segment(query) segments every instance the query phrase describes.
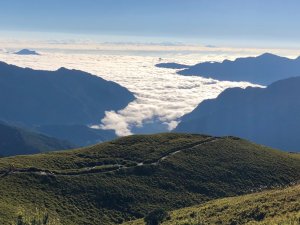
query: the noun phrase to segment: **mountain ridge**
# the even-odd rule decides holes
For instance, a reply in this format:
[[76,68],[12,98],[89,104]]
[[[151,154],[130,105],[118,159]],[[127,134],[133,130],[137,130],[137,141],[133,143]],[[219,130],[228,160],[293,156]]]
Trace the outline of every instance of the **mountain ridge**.
[[128,103],[135,99],[134,95],[126,89],[115,83],[90,74],[77,70],[69,70],[65,68],[61,68],[55,71],[34,70],[29,68],[22,68],[1,62],[0,65],[0,97],[0,103],[2,106],[0,113],[0,119],[10,122],[17,122],[30,126],[37,125],[60,124],[98,124],[103,116],[106,110],[118,110],[126,107]]
[[200,104],[189,114],[183,116],[175,132],[205,133],[218,136],[229,135],[237,136],[262,144],[288,151],[300,151],[300,143],[296,134],[300,131],[297,126],[300,122],[300,105],[297,96],[299,96],[300,77],[295,77],[275,82],[266,88],[256,88],[250,87],[245,89],[237,88],[228,89],[223,92],[215,99],[205,101]]
[[[178,74],[188,76],[199,76],[224,81],[245,81],[257,84],[268,85],[278,80],[284,79],[300,75],[300,57],[293,59],[276,55],[271,53],[265,53],[255,57],[250,57],[238,58],[234,60],[225,60],[221,62],[205,62],[197,64],[193,66],[189,66],[189,68],[178,71]],[[172,63],[168,63],[170,64],[165,65],[172,65]],[[176,67],[173,69],[177,69]]]
[[203,135],[179,134],[166,133],[153,135],[137,135],[120,138],[116,140],[84,148],[68,151],[44,153],[35,155],[4,158],[0,158],[0,207],[4,213],[0,218],[0,223],[6,224],[18,216],[16,211],[25,210],[29,213],[36,208],[47,209],[50,218],[58,218],[64,224],[88,225],[101,224],[119,224],[135,218],[142,218],[150,211],[158,207],[171,210],[203,203],[216,198],[239,195],[263,188],[270,188],[279,185],[284,185],[300,180],[300,155],[286,153],[268,148],[235,137],[223,137],[219,138]]

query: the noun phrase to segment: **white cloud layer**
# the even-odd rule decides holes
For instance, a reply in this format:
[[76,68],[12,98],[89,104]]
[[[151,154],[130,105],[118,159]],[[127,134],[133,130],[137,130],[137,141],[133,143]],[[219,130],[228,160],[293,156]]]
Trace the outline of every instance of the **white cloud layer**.
[[[199,103],[206,99],[214,98],[221,93],[224,89],[232,87],[240,87],[244,88],[252,84],[244,82],[233,82],[219,81],[193,76],[183,76],[177,75],[175,70],[170,69],[156,68],[155,64],[160,62],[158,56],[136,56],[127,54],[119,55],[96,53],[83,54],[57,51],[43,51],[41,56],[19,56],[0,51],[0,60],[23,67],[28,67],[36,69],[40,69],[55,70],[60,67],[63,67],[82,70],[100,76],[105,79],[114,81],[127,88],[135,94],[136,100],[132,102],[125,108],[117,112],[111,111],[106,113],[105,118],[99,118],[99,124],[93,126],[104,129],[114,129],[119,136],[132,134],[132,130],[143,132],[143,127],[151,125],[151,121],[155,120],[156,125],[158,122],[157,131],[174,129],[177,125],[181,116],[192,111]],[[173,54],[169,55],[163,55],[163,62],[176,62],[184,64],[194,64],[201,61],[222,60],[226,58],[235,58],[240,55],[219,54],[209,53],[195,55],[191,54]]]

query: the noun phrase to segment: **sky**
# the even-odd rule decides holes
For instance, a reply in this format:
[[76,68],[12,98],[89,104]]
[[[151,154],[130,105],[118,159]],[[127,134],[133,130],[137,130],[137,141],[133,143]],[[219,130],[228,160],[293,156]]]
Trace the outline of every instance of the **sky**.
[[83,37],[97,37],[104,42],[112,40],[122,42],[123,40],[135,42],[142,41],[154,42],[165,41],[193,43],[200,43],[208,45],[251,46],[261,47],[270,46],[291,47],[300,46],[297,42],[300,37],[299,23],[300,17],[298,11],[300,7],[300,1],[296,0],[169,0],[154,0],[148,1],[136,0],[27,0],[0,0],[0,33],[15,36],[18,31],[21,35],[34,36],[38,33],[46,36],[50,33],[61,34],[66,37],[76,35]]

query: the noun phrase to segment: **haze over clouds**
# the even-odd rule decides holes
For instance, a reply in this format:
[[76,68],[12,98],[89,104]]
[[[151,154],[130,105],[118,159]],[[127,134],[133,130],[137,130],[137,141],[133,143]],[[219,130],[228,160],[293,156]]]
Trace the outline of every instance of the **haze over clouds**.
[[[133,0],[122,1],[118,0],[101,0],[97,1],[87,0],[74,0],[70,1],[54,0],[48,1],[26,0],[11,0],[7,1],[0,1],[0,28],[6,34],[11,31],[25,32],[49,32],[44,35],[33,33],[30,39],[43,36],[52,40],[55,33],[66,33],[84,36],[106,36],[107,41],[136,41],[147,40],[151,42],[163,39],[168,42],[175,40],[180,42],[205,43],[205,45],[219,45],[263,47],[282,46],[295,48],[299,46],[300,31],[297,29],[300,18],[298,11],[300,4],[298,0],[291,0],[287,3],[281,0],[264,1],[260,0],[243,1],[235,0],[190,0],[186,1],[180,0],[153,0],[149,1]],[[13,38],[20,37],[24,40],[24,34],[18,36],[12,35]],[[123,39],[130,34],[131,38]],[[62,38],[69,35],[63,34]]]
[[[219,61],[225,59],[234,59],[241,56],[254,56],[262,53],[269,52],[280,55],[290,57],[295,57],[299,56],[299,48],[279,47],[250,47],[246,44],[240,47],[235,47],[224,45],[220,46],[209,43],[198,44],[186,42],[168,41],[164,37],[155,41],[144,37],[140,37],[140,41],[130,41],[138,38],[134,36],[120,36],[116,37],[104,36],[86,36],[88,37],[64,34],[57,34],[33,32],[6,32],[4,33],[0,31],[0,45],[2,50],[11,52],[32,46],[37,51],[64,52],[68,50],[78,53],[94,53],[99,54],[105,52],[123,54],[141,54],[146,53],[146,55],[168,55],[168,56],[176,54],[180,56],[180,58],[187,55],[186,59],[189,59],[198,57],[197,61],[192,61],[192,63],[209,60]],[[22,39],[18,39],[19,35],[23,37]],[[195,56],[191,58],[191,54],[195,54]]]
[[[177,126],[179,118],[185,114],[191,111],[202,101],[206,99],[214,98],[225,89],[231,87],[246,87],[252,84],[244,82],[221,82],[210,79],[198,77],[177,75],[175,70],[154,67],[156,63],[163,62],[175,62],[185,64],[195,64],[201,61],[222,60],[226,58],[235,58],[244,54],[249,55],[259,54],[258,49],[251,52],[243,51],[232,51],[222,52],[222,50],[217,51],[217,48],[210,48],[211,52],[206,51],[202,53],[193,51],[177,52],[159,51],[155,53],[151,52],[139,54],[132,54],[135,50],[134,46],[126,49],[122,54],[103,54],[103,50],[93,51],[88,50],[83,53],[75,53],[76,49],[65,51],[57,49],[46,49],[41,56],[20,56],[2,52],[0,54],[0,60],[23,67],[28,67],[36,69],[56,70],[61,67],[83,70],[99,76],[105,79],[114,81],[124,86],[134,93],[137,99],[131,103],[124,109],[117,112],[106,112],[106,118],[99,118],[99,123],[93,126],[104,129],[114,129],[119,136],[132,134],[133,131],[138,132],[145,132],[144,128],[152,123],[156,124],[151,131],[156,132],[171,130]],[[131,53],[125,52],[129,49],[133,51]],[[158,56],[148,56],[153,54]]]

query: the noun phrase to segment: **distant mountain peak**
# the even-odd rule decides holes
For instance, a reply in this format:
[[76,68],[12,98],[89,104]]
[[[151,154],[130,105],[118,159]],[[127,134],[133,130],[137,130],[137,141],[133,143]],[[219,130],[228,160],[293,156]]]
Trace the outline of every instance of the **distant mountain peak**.
[[33,50],[26,49],[22,49],[22,50],[16,52],[13,54],[20,55],[40,55],[40,54]]
[[71,71],[71,69],[68,69],[64,67],[60,67],[60,68],[56,70],[61,72],[64,71]]
[[154,65],[159,68],[175,69],[186,69],[190,67],[190,66],[182,64],[174,63],[161,63]]
[[223,62],[223,63],[226,62],[237,63],[235,62],[245,61],[249,62],[254,61],[259,61],[263,60],[262,62],[269,60],[276,59],[288,59],[288,58],[276,55],[272,53],[268,53],[268,52],[257,56],[245,57],[236,58],[234,61],[229,60],[225,59]]
[[256,57],[259,58],[260,57],[261,58],[274,57],[281,57],[272,53],[270,53],[266,52],[268,53],[264,53]]
[[254,58],[261,59],[282,59],[293,60],[286,57],[279,56],[275,54],[269,53],[265,53],[261,55],[260,55]]

